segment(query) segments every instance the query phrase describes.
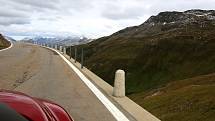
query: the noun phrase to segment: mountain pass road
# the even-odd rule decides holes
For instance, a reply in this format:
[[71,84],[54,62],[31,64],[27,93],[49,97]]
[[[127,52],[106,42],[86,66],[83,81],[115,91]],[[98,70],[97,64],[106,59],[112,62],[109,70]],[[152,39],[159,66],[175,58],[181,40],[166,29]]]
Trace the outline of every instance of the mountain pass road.
[[38,46],[16,42],[13,47],[5,51],[0,52],[0,89],[4,89],[18,91],[23,92],[31,96],[37,97],[45,99],[50,100],[59,104],[66,109],[71,116],[77,121],[114,121],[116,120],[112,115],[90,90],[80,79],[73,70],[68,67],[68,66],[61,58],[57,53],[45,48]]

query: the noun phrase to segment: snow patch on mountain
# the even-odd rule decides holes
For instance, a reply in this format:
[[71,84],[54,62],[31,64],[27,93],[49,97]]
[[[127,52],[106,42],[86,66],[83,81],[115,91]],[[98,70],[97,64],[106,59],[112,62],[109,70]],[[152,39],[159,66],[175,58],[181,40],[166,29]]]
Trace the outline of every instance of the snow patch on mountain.
[[144,25],[153,26],[158,25],[175,24],[180,23],[186,24],[194,22],[207,21],[214,21],[215,19],[215,10],[187,10],[189,11],[182,12],[172,11],[162,12],[160,13],[156,16],[151,16],[144,24]]

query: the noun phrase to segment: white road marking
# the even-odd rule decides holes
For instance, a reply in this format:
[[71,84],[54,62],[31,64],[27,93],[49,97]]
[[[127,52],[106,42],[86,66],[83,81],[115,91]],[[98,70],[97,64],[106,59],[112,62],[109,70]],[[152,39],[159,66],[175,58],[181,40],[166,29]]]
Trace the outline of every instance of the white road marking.
[[3,51],[7,50],[13,47],[13,43],[10,41],[8,41],[12,44],[7,48],[3,49],[0,50],[0,52]]
[[69,68],[72,68],[81,79],[90,89],[96,96],[105,106],[111,113],[115,118],[118,121],[129,121],[129,119],[114,105],[100,90],[87,78],[86,77],[81,71],[77,68],[68,60],[58,51],[52,48],[46,47],[47,48],[52,50],[58,53],[63,60],[71,67]]

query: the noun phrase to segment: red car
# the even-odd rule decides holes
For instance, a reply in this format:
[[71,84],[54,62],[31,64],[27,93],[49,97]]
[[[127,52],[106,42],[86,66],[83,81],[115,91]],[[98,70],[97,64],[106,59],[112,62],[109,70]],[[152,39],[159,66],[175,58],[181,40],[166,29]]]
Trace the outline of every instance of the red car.
[[14,92],[10,91],[0,90],[0,121],[73,121],[72,119],[64,109],[58,105],[52,102],[36,98],[32,97],[29,96],[19,92]]

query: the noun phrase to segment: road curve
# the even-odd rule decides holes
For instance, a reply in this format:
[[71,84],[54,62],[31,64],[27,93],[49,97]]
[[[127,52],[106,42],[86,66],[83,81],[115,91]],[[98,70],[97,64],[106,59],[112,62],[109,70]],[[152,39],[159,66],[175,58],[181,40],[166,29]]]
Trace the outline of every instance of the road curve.
[[29,95],[50,100],[54,101],[64,107],[73,118],[77,121],[115,121],[115,119],[112,115],[106,108],[88,88],[72,70],[67,65],[59,56],[58,54],[48,49],[43,48],[27,44],[19,43],[15,43],[13,47],[5,51],[0,52],[0,89],[6,89],[18,91],[23,92]]

